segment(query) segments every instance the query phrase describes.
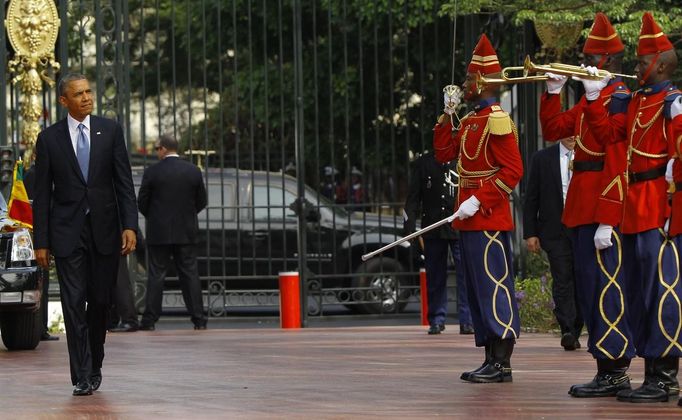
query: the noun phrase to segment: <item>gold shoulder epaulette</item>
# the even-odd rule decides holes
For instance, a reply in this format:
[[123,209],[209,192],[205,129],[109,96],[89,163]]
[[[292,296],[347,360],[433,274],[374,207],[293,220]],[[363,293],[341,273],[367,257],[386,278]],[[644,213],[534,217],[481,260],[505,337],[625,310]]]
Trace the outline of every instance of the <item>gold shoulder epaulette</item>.
[[489,128],[489,132],[494,135],[504,135],[508,134],[512,132],[512,122],[509,114],[504,111],[498,106],[492,106],[493,113],[489,114],[488,122]]

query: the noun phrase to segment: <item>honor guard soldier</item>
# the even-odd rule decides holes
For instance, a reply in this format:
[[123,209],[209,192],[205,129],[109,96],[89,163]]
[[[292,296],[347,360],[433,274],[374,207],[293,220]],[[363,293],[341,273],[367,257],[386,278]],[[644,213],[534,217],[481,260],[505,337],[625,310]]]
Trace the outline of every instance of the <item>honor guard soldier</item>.
[[472,382],[512,382],[510,359],[520,327],[519,315],[515,296],[511,246],[511,231],[514,227],[510,204],[510,194],[522,177],[523,168],[518,146],[518,135],[511,118],[502,110],[496,97],[498,87],[492,84],[477,87],[480,76],[499,75],[501,68],[496,53],[484,33],[475,47],[464,84],[464,98],[474,109],[456,124],[454,109],[459,98],[445,98],[445,110],[434,129],[434,151],[438,162],[458,161],[459,187],[453,228],[460,231],[460,241],[475,336],[475,345],[486,349],[485,361],[480,368],[462,374],[461,379]]
[[[451,253],[455,264],[460,334],[474,334],[469,307],[464,272],[461,262],[460,246],[457,233],[450,225],[445,224],[423,235],[423,248],[427,278],[427,293],[429,329],[428,334],[439,334],[444,330],[447,313],[447,279],[448,249]],[[421,226],[425,227],[452,215],[458,185],[455,162],[440,163],[435,160],[434,155],[427,152],[416,159],[412,164],[408,194],[405,205],[404,224],[405,236],[415,231],[418,214],[421,218]]]
[[[612,98],[609,108],[611,117],[597,99],[608,80],[583,80],[589,105],[585,108],[585,121],[595,136],[611,143],[623,143],[621,160],[625,163],[625,177],[616,177],[604,191],[603,196],[610,195],[612,201],[600,213],[600,224],[595,235],[595,245],[600,248],[621,246],[620,238],[613,234],[613,224],[619,218],[622,235],[622,268],[626,285],[619,292],[624,294],[626,306],[620,313],[606,313],[610,320],[624,317],[629,320],[636,354],[645,359],[645,380],[636,390],[626,389],[617,392],[619,401],[644,402],[666,401],[680,392],[677,375],[682,346],[680,310],[682,291],[678,245],[667,235],[670,213],[665,175],[668,158],[675,155],[671,119],[671,104],[681,94],[672,84],[670,79],[677,65],[677,58],[673,46],[649,12],[643,15],[637,53],[637,65],[635,70],[641,88],[630,95]],[[624,350],[629,345],[628,337],[613,329],[605,339],[622,340]],[[589,73],[597,75],[597,68],[587,67]],[[615,358],[627,357],[627,349],[620,355],[611,355]],[[619,208],[618,196],[624,197]],[[600,200],[599,208],[607,200]]]
[[[682,96],[678,96],[671,105],[671,117],[673,120],[673,135],[675,158],[670,168],[669,181],[673,182],[672,207],[672,213],[669,225],[669,236],[674,240],[679,251],[680,245],[680,233],[682,233],[682,142]],[[678,405],[682,407],[682,397],[678,401]],[[668,178],[668,173],[665,177]]]
[[[626,372],[635,353],[630,328],[626,318],[617,316],[625,310],[621,302],[624,279],[618,267],[621,260],[621,246],[609,247],[597,254],[594,239],[598,226],[597,204],[601,196],[617,193],[619,189],[612,186],[611,179],[622,175],[624,164],[619,165],[619,145],[607,144],[601,138],[594,135],[585,122],[585,109],[588,105],[588,98],[584,94],[578,103],[567,111],[561,112],[561,90],[567,79],[565,76],[548,73],[547,92],[541,96],[540,117],[544,139],[548,141],[555,141],[571,136],[575,138],[575,154],[572,166],[573,174],[567,193],[562,219],[563,224],[572,229],[576,275],[576,290],[579,304],[588,332],[588,350],[596,360],[597,373],[592,382],[571,387],[569,393],[575,397],[592,397],[615,396],[618,391],[630,388],[629,378]],[[597,13],[583,50],[585,64],[614,73],[621,72],[624,46],[605,14]],[[592,100],[609,115],[609,106],[615,98],[625,98],[630,92],[619,76],[609,80],[605,88]],[[610,225],[617,227],[621,220],[618,216]],[[613,235],[620,235],[616,228]],[[603,186],[605,178],[610,180]]]

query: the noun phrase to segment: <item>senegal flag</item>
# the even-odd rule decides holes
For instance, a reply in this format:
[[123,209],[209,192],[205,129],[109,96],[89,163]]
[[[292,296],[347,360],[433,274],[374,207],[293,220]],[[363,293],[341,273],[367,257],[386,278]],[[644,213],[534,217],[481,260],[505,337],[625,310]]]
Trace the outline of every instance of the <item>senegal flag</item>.
[[13,174],[13,181],[10,198],[8,206],[8,217],[22,226],[32,229],[33,225],[33,218],[32,209],[24,184],[24,167],[23,162],[20,158],[15,164]]

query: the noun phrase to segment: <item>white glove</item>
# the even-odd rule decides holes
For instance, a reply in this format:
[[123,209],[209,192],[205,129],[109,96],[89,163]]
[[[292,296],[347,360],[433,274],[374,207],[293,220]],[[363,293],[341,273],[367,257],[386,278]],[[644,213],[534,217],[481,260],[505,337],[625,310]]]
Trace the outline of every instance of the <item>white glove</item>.
[[567,76],[563,75],[559,75],[552,73],[548,72],[544,74],[549,77],[546,81],[547,89],[548,94],[558,94],[560,93],[568,78]]
[[668,235],[669,232],[670,218],[667,218],[663,228],[666,235]]
[[676,100],[672,102],[671,107],[671,119],[673,119],[677,116],[681,114],[682,114],[682,96],[678,96]]
[[613,227],[609,225],[605,224],[600,224],[598,227],[594,236],[594,242],[595,246],[598,250],[602,250],[612,246],[611,237],[613,233]]
[[462,92],[460,88],[456,86],[446,86],[443,97],[444,103],[444,113],[451,115],[455,113],[462,100]]
[[480,202],[474,195],[469,198],[461,203],[458,209],[454,214],[454,218],[458,218],[462,220],[466,219],[472,216],[478,211],[480,206]]
[[673,168],[674,160],[676,159],[670,159],[667,164],[666,169],[665,175],[665,179],[667,183],[673,182]]
[[[606,76],[600,80],[596,80],[574,76],[573,78],[582,82],[584,86],[586,99],[592,101],[598,99],[600,95],[601,90],[608,85],[610,80],[610,76]],[[598,75],[599,70],[593,66],[587,66],[581,65],[589,74],[594,76]]]

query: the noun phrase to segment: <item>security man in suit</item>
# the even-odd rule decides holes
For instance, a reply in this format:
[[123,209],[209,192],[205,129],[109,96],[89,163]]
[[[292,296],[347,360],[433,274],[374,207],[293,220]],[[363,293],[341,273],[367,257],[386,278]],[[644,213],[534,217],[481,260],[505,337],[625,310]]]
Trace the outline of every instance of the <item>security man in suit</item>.
[[[461,264],[459,240],[456,233],[449,224],[445,224],[422,235],[427,279],[428,318],[430,326],[427,334],[440,334],[445,328],[445,321],[447,314],[447,273],[448,251],[450,249],[455,263],[460,330],[460,334],[473,334],[473,329],[469,307],[463,266]],[[452,215],[457,189],[457,174],[454,162],[438,163],[432,154],[427,152],[414,160],[404,212],[404,231],[406,235],[415,231],[417,218],[420,214],[422,228]]]
[[574,350],[581,346],[578,340],[583,325],[576,294],[576,285],[572,244],[569,231],[561,222],[562,214],[572,174],[571,167],[572,161],[571,157],[575,144],[575,137],[571,136],[563,139],[559,143],[538,151],[532,157],[523,209],[524,225],[524,237],[529,252],[538,252],[542,249],[547,253],[552,277],[552,294],[555,305],[554,313],[562,331],[561,344],[565,350]]
[[161,313],[162,306],[163,284],[170,261],[172,256],[176,267],[185,304],[195,330],[206,330],[207,318],[204,313],[202,292],[196,260],[196,249],[198,237],[198,221],[197,214],[207,205],[207,195],[201,172],[195,165],[179,158],[177,139],[164,134],[155,144],[155,149],[160,161],[145,170],[138,195],[138,204],[140,211],[146,218],[149,271],[147,287],[146,306],[141,322],[140,330],[154,330]]

